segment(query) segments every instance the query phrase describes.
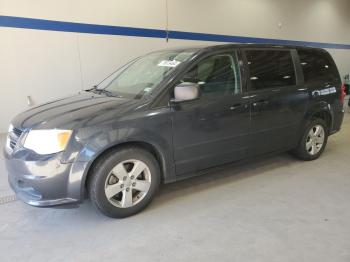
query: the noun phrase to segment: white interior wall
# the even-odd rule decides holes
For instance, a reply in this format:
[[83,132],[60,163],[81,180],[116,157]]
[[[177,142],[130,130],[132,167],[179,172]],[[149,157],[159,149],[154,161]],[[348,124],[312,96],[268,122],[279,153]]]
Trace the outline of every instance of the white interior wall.
[[[283,39],[344,44],[350,44],[349,28],[350,24],[350,2],[346,0],[293,0],[220,0],[216,1],[206,0],[168,0],[168,12],[166,12],[166,0],[103,0],[99,1],[85,0],[64,0],[58,1],[36,0],[0,0],[0,15],[14,16],[73,22],[146,28],[165,29],[168,14],[169,30]],[[19,112],[27,108],[26,96],[30,95],[36,104],[74,93],[84,88],[89,88],[118,66],[137,56],[149,51],[176,46],[202,45],[215,43],[183,40],[171,40],[167,43],[165,39],[136,37],[101,35],[8,28],[0,27],[0,74],[2,94],[0,98],[0,132],[5,131],[11,118]],[[337,63],[342,75],[350,71],[350,50],[329,49]],[[280,21],[283,27],[277,26]]]

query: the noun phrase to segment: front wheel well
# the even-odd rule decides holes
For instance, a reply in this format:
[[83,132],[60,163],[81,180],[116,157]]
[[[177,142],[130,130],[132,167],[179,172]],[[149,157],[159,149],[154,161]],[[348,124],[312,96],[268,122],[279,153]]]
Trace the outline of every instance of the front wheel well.
[[149,152],[154,156],[158,163],[160,168],[161,176],[161,182],[162,182],[164,178],[165,166],[164,160],[161,155],[161,154],[157,149],[156,147],[151,144],[145,142],[135,141],[129,141],[131,142],[126,142],[118,144],[109,148],[108,148],[102,152],[94,159],[87,172],[84,183],[84,190],[86,191],[87,186],[90,175],[94,167],[103,157],[112,152],[123,148],[130,147],[134,147],[143,149]]

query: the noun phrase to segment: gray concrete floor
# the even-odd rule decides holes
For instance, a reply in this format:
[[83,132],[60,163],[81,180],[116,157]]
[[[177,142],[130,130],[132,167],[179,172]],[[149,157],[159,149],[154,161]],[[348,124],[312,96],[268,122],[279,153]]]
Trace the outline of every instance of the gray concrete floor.
[[[297,262],[350,261],[350,113],[347,112],[341,132],[329,138],[328,147],[321,158],[312,162],[301,162],[286,154],[282,154],[200,177],[164,186],[150,207],[140,214],[123,220],[115,220],[105,217],[93,209],[88,201],[77,209],[41,209],[28,206],[16,200],[0,206],[0,261],[197,261],[266,261],[270,262],[293,261]],[[6,173],[0,158],[0,193],[4,196],[12,193],[7,186]]]

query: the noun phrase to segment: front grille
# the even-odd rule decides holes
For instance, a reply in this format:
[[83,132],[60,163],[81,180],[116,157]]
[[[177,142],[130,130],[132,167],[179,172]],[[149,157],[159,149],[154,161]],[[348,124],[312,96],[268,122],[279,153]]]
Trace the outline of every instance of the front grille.
[[7,143],[9,148],[13,150],[14,150],[23,132],[23,131],[15,127],[13,127],[12,130],[10,130],[8,137],[8,143]]
[[20,137],[23,132],[23,131],[19,129],[14,127],[12,131],[17,137]]
[[9,144],[11,149],[14,149],[16,145],[16,142],[11,140],[10,139],[10,144]]

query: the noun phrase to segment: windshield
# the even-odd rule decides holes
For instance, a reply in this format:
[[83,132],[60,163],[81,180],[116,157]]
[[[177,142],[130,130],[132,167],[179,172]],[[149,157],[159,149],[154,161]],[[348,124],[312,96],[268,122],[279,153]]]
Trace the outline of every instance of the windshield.
[[194,54],[195,50],[183,50],[179,51],[165,51],[152,53],[139,58],[131,62],[119,69],[100,83],[97,87],[98,91],[102,89],[122,97],[138,99],[150,92],[172,71],[180,64],[190,58]]

